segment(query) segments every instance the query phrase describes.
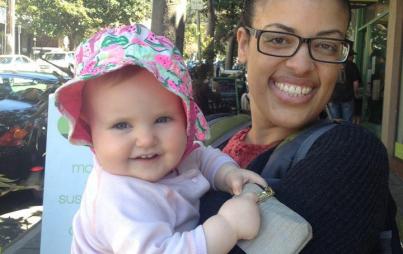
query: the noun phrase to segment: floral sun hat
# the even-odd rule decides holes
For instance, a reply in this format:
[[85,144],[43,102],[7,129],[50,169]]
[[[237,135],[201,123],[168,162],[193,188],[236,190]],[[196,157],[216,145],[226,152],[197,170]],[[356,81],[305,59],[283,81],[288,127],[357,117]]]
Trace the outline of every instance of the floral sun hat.
[[144,26],[139,24],[111,28],[106,28],[96,33],[77,47],[75,54],[75,77],[57,89],[56,94],[56,105],[62,114],[68,119],[70,127],[68,138],[71,143],[92,146],[91,136],[88,125],[80,118],[82,101],[82,91],[86,81],[116,70],[128,65],[134,65],[144,68],[153,74],[166,89],[180,97],[186,113],[188,141],[203,140],[208,137],[208,126],[206,120],[201,111],[194,101],[192,94],[191,79],[180,52],[166,37],[156,35]]

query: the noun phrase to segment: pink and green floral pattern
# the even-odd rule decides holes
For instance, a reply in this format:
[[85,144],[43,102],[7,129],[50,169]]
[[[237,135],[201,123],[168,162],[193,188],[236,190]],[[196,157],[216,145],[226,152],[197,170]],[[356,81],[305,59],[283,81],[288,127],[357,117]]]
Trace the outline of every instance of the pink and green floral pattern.
[[61,112],[70,120],[70,128],[69,139],[72,143],[79,144],[91,145],[91,137],[88,130],[88,126],[79,119],[81,108],[81,96],[82,88],[86,80],[95,78],[128,65],[134,65],[145,68],[153,74],[161,83],[166,88],[181,98],[187,115],[187,128],[188,136],[193,140],[204,140],[208,134],[208,126],[206,120],[198,107],[193,100],[192,93],[191,79],[180,52],[166,37],[156,35],[149,30],[144,26],[139,24],[122,26],[115,28],[106,28],[98,32],[88,39],[82,42],[75,51],[76,62],[75,77],[71,80],[59,88],[56,92],[56,104]]

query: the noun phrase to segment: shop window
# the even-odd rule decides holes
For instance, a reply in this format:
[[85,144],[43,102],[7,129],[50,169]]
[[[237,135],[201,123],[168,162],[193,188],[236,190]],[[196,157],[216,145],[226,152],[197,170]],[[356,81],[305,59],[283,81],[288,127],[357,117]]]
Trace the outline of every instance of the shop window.
[[389,0],[380,0],[378,4],[374,4],[369,6],[366,8],[365,17],[365,23],[367,23],[376,18],[380,16],[384,13],[388,11],[389,7]]

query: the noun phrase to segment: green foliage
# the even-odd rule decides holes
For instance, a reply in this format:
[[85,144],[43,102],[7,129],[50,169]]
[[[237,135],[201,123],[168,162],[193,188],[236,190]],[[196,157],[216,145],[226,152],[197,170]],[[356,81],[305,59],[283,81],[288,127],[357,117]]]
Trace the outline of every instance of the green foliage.
[[0,174],[0,197],[5,195],[10,192],[22,190],[27,189],[27,187],[21,186],[15,183],[15,181],[7,178]]
[[80,33],[84,33],[86,29],[90,28],[92,20],[88,16],[82,0],[71,1],[55,0],[38,0],[34,1],[30,0],[20,0],[17,4],[17,12],[18,22],[24,25],[25,28],[39,35],[43,34],[51,37],[55,37]]
[[183,54],[186,59],[190,59],[196,57],[197,51],[198,50],[197,46],[198,40],[197,27],[196,23],[192,22],[190,23],[188,22],[185,27],[184,44],[184,50]]
[[216,26],[216,39],[222,43],[217,43],[217,49],[216,47],[217,52],[223,53],[225,48],[224,49],[225,44],[224,42],[234,35],[236,29],[240,20],[242,9],[242,5],[243,1],[227,0],[217,0],[218,2],[216,6],[217,23]]
[[[184,45],[183,54],[186,59],[197,59],[198,43],[198,39],[197,16],[197,12],[190,9],[190,3],[188,2],[187,6],[186,21],[184,39]],[[205,36],[207,28],[206,27],[206,23],[207,23],[205,15],[200,14],[200,25],[201,51],[203,48],[203,42],[206,36]]]
[[95,21],[95,25],[102,27],[109,25],[115,25],[132,23],[142,21],[147,17],[151,17],[151,1],[143,0],[106,0],[102,1],[96,0],[90,1],[85,1],[85,8],[88,10],[88,14],[91,19]]
[[109,25],[125,24],[142,21],[147,17],[151,17],[151,5],[150,1],[144,0],[103,0],[105,1],[92,0],[18,0],[16,7],[16,15],[19,23],[23,24],[24,28],[33,34],[44,35],[51,37],[62,37],[67,35],[73,42],[73,46],[84,37],[89,35],[99,28]]
[[[198,44],[197,46],[198,40],[197,26],[196,21],[191,21],[186,24],[185,29],[184,55],[186,59],[196,58],[197,56]],[[204,56],[204,52],[209,44],[212,40],[212,38],[207,36],[206,35],[206,30],[207,30],[205,22],[201,22],[200,29],[201,46],[202,56]]]
[[[216,18],[215,36],[216,42],[214,45],[216,54],[220,56],[225,54],[225,45],[227,40],[233,36],[236,28],[240,19],[243,1],[235,0],[216,0],[214,3]],[[188,9],[187,16],[187,21],[185,33],[185,47],[184,51],[185,57],[189,58],[197,53],[197,40],[196,17],[195,12]],[[208,48],[208,46],[212,39],[206,36],[207,16],[207,8],[201,11],[201,30],[202,52],[203,57],[208,54],[207,50],[213,50]]]

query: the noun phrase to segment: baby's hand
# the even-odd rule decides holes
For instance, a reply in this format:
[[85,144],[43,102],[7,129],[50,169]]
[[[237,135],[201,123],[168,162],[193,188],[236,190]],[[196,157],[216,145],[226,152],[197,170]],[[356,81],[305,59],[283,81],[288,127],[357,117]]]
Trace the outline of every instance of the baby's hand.
[[230,165],[232,166],[226,166],[228,171],[224,176],[224,181],[227,191],[235,195],[239,195],[242,191],[243,187],[246,183],[255,183],[263,187],[266,187],[267,185],[266,181],[259,175],[252,171],[245,169],[238,168],[234,166]]
[[252,239],[258,234],[260,226],[260,222],[261,218],[257,202],[258,201],[256,193],[247,193],[235,197],[225,202],[221,207],[218,214],[224,218],[230,226],[230,230],[232,229],[236,235],[238,240],[243,239],[247,240]]

